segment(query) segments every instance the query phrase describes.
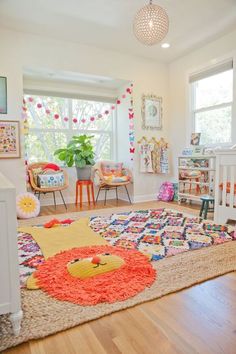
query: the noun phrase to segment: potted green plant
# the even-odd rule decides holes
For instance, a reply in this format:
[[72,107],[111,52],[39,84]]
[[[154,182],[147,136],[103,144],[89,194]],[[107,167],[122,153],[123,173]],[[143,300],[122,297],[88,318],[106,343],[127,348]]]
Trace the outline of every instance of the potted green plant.
[[73,136],[70,142],[68,143],[66,148],[57,149],[53,154],[58,157],[59,160],[64,161],[67,166],[70,167],[75,166],[77,173],[77,178],[80,180],[89,180],[91,177],[91,169],[95,162],[94,159],[95,155],[93,146],[91,142],[93,136],[83,135],[78,136]]

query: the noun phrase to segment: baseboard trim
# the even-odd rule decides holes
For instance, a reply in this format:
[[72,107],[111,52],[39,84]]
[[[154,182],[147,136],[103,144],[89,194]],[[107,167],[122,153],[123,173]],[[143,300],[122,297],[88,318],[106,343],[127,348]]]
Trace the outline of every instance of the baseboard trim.
[[153,201],[157,200],[157,195],[155,194],[149,194],[147,195],[135,195],[133,199],[134,199],[133,202],[136,203],[144,202]]
[[[157,198],[156,194],[150,194],[146,195],[138,195],[134,196],[130,195],[131,200],[133,204],[143,202],[155,201],[158,199]],[[50,198],[44,198],[42,194],[40,201],[41,206],[50,206],[54,205],[54,201],[53,198],[49,197]],[[70,196],[72,197],[64,197],[65,199],[66,204],[74,204],[75,202],[75,195],[74,197]],[[118,196],[119,199],[124,201],[129,202],[128,198],[126,193],[119,193]],[[107,193],[107,200],[116,199],[115,194],[111,193]],[[58,197],[57,195],[56,200],[57,205],[62,205],[63,203],[59,195]],[[104,200],[104,196],[99,197],[99,201],[103,201]],[[87,202],[87,199],[84,199],[84,202]]]
[[[53,198],[43,198],[43,196],[41,196],[40,201],[40,205],[43,206],[52,206],[54,205],[54,201]],[[66,204],[74,204],[75,202],[75,197],[65,197],[64,195],[64,197]],[[58,196],[57,198],[56,196],[56,204],[59,205],[63,205],[62,199]],[[107,194],[107,200],[111,199],[115,199],[115,197],[111,195],[112,196],[108,196]],[[97,200],[102,201],[105,199],[101,197]],[[83,202],[87,202],[87,198],[85,198],[84,197]]]

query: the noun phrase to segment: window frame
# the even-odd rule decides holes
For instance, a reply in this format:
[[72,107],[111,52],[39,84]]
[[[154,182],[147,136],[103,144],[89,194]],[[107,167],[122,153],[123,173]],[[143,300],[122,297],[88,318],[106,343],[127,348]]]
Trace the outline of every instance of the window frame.
[[62,93],[58,94],[54,92],[54,93],[31,90],[25,90],[23,95],[41,96],[45,97],[60,98],[68,99],[68,115],[69,119],[68,124],[68,128],[42,128],[44,129],[36,128],[29,128],[28,132],[36,135],[40,132],[47,133],[61,133],[66,136],[67,144],[71,140],[74,135],[79,134],[86,134],[90,135],[97,134],[104,134],[109,136],[111,149],[110,154],[110,160],[116,160],[116,149],[115,149],[117,138],[117,109],[113,110],[112,109],[110,113],[111,117],[111,130],[100,130],[82,129],[84,130],[78,129],[73,129],[73,124],[72,120],[73,116],[73,100],[77,99],[80,100],[109,103],[116,105],[117,98],[110,98],[106,100],[106,98],[97,96],[92,97],[83,95],[79,96],[71,95],[71,97],[67,94],[63,95]]
[[[233,119],[234,113],[234,101],[235,93],[234,95],[235,79],[236,81],[234,69],[233,60],[232,58],[225,63],[232,62],[233,84],[232,91],[232,101],[230,101],[218,104],[200,108],[196,110],[196,94],[195,96],[197,82],[201,80],[201,77],[197,80],[191,81],[191,75],[189,76],[190,96],[190,105],[191,127],[191,132],[189,133],[195,132],[196,124],[196,114],[198,113],[207,112],[213,110],[224,108],[231,107],[231,128],[230,141],[226,143],[222,143],[204,144],[205,147],[213,148],[219,146],[224,147],[228,147],[233,145],[236,141],[234,142],[235,138],[234,133],[234,117]],[[202,72],[202,79],[208,78],[214,75],[230,70],[231,69],[221,70],[217,70],[217,68],[222,66],[222,64],[218,64],[217,66],[212,66],[209,70],[209,66],[207,69],[201,71],[199,74],[200,76]],[[216,74],[210,74],[210,71],[216,69]],[[208,71],[209,75],[205,75]]]

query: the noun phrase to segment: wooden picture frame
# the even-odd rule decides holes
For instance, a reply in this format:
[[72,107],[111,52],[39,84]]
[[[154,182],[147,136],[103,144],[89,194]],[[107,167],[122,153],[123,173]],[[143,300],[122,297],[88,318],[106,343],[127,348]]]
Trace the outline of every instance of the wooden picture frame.
[[5,77],[1,77],[0,75],[0,114],[7,114],[7,78]]
[[0,159],[4,159],[19,158],[21,157],[20,144],[20,125],[19,121],[9,120],[0,120]]
[[163,109],[162,108],[162,98],[152,94],[148,95],[143,95],[142,98],[142,128],[144,129],[157,130],[161,130],[162,128]]

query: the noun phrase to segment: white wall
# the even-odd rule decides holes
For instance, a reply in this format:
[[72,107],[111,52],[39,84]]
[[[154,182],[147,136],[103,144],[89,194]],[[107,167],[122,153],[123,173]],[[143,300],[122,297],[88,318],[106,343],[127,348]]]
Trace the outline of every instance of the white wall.
[[191,130],[191,123],[189,111],[189,90],[188,79],[190,74],[203,70],[224,60],[230,58],[234,58],[234,98],[233,121],[233,130],[236,131],[236,31],[234,31],[229,34],[224,36],[193,52],[173,62],[169,66],[170,94],[170,128],[169,133],[171,146],[171,150],[173,153],[173,174],[174,178],[177,178],[177,157],[181,152],[184,147],[189,146]]
[[[122,99],[122,104],[117,106],[117,125],[116,123],[117,135],[116,149],[117,155],[117,161],[123,162],[125,166],[129,168],[133,172],[134,168],[134,164],[131,160],[131,156],[129,153],[130,146],[129,139],[129,122],[130,124],[129,115],[129,108],[131,108],[131,95],[126,93],[126,89],[130,86],[131,82],[121,86],[118,93],[118,97],[121,98],[123,94],[126,94],[126,99]],[[127,194],[124,188],[119,188],[119,198],[126,200],[128,200]],[[134,199],[134,187],[135,179],[133,183],[128,186],[129,193],[132,200]]]
[[[22,70],[20,62],[17,59],[17,52],[15,47],[11,45],[8,40],[8,36],[1,36],[0,39],[1,52],[0,59],[0,76],[7,76],[7,90],[8,112],[7,114],[0,114],[0,120],[20,120],[21,116],[22,98],[22,89],[23,85],[22,78]],[[24,160],[24,152],[22,147],[21,155],[23,156],[19,159],[0,159],[0,171],[9,178],[10,181],[16,186],[17,192],[24,191],[26,183],[25,175]]]
[[[135,202],[151,200],[155,200],[161,183],[169,178],[169,176],[163,176],[154,174],[140,173],[139,170],[139,156],[137,152],[138,148],[137,141],[144,135],[149,138],[155,137],[158,139],[162,137],[169,143],[169,114],[168,110],[169,104],[168,94],[169,90],[168,73],[165,67],[158,72],[154,72],[152,67],[148,67],[149,71],[148,76],[143,69],[135,80],[134,90],[135,114],[136,114],[135,125],[136,153],[134,159],[134,200]],[[141,109],[141,98],[143,93],[149,94],[152,93],[163,97],[163,130],[142,130]]]
[[[134,83],[134,104],[136,137],[139,138],[143,135],[154,136],[158,137],[163,136],[168,139],[168,113],[167,109],[168,101],[168,68],[165,64],[152,60],[145,59],[97,48],[68,42],[16,32],[5,30],[0,30],[0,43],[1,47],[0,66],[1,74],[8,76],[8,84],[9,90],[8,94],[9,112],[7,118],[11,118],[20,119],[21,113],[23,67],[46,68],[61,71],[67,71],[83,73],[93,75],[98,75],[121,79]],[[152,93],[163,97],[164,117],[164,131],[157,134],[153,132],[149,133],[142,131],[141,126],[141,95],[144,93]],[[134,167],[135,186],[134,191],[136,200],[142,200],[147,196],[151,197],[155,196],[159,188],[161,178],[155,175],[141,175],[138,171],[138,159],[136,156]],[[17,187],[18,192],[24,190],[24,169],[23,160],[16,160],[0,162],[0,170],[8,176]]]

